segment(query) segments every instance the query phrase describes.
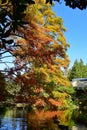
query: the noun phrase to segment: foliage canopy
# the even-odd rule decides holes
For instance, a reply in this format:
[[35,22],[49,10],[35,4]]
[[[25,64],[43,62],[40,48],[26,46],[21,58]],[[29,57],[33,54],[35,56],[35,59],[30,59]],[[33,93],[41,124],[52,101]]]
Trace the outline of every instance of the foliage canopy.
[[[13,40],[11,39],[8,40],[7,37],[9,37],[14,32],[19,28],[17,27],[24,25],[22,24],[26,24],[25,23],[23,19],[25,16],[24,10],[25,11],[28,4],[36,4],[36,2],[32,0],[14,0],[16,1],[12,0],[0,0],[0,48],[2,49],[6,49],[8,44],[12,44],[13,42]],[[68,6],[74,9],[74,8],[78,7],[77,8],[84,10],[82,9],[86,9],[87,5],[87,0],[64,0],[64,1],[66,5],[67,6]],[[46,0],[45,3],[49,3],[52,4],[52,1],[55,1],[53,0]],[[61,2],[63,1],[57,0],[57,2]],[[48,14],[49,16],[49,11]]]

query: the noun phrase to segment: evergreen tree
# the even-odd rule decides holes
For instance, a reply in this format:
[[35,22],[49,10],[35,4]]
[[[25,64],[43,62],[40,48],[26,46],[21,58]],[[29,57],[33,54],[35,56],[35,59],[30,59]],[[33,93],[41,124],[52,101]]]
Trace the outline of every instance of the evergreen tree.
[[86,78],[87,76],[87,65],[84,65],[84,63],[82,59],[79,60],[81,61],[75,60],[74,64],[69,72],[68,76],[69,80],[71,80],[75,78]]

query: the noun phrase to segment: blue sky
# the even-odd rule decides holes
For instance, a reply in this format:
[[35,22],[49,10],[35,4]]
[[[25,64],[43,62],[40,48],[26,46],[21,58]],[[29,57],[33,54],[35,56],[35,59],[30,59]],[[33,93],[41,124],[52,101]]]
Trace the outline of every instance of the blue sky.
[[61,4],[57,3],[56,3],[55,7],[53,9],[54,13],[55,11],[57,16],[62,17],[64,24],[64,25],[67,29],[67,32],[64,33],[65,36],[67,41],[70,45],[70,49],[69,47],[67,54],[68,53],[71,63],[70,61],[70,67],[71,67],[76,59],[79,61],[81,58],[86,65],[87,63],[87,9],[82,11],[82,10],[77,9],[73,9],[67,6],[65,6],[62,2]]

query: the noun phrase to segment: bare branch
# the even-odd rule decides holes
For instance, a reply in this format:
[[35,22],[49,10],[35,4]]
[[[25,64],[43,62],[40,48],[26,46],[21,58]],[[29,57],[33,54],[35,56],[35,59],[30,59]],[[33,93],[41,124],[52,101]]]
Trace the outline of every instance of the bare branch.
[[5,63],[3,64],[10,63],[14,63],[12,62],[4,61],[6,62],[0,61],[0,65],[1,64]]
[[0,54],[1,55],[2,55],[8,52],[7,50],[1,53]]

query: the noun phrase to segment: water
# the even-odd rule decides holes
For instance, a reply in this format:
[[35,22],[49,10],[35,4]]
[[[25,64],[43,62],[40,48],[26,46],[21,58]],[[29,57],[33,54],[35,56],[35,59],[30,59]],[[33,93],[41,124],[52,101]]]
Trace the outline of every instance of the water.
[[1,109],[0,110],[0,130],[27,130],[27,113],[26,112],[22,110],[18,110],[13,108],[3,108]]
[[30,113],[25,110],[12,108],[0,108],[0,130],[87,130],[87,111],[76,110],[72,111],[73,110],[57,111],[49,111],[43,112],[45,111],[39,111],[41,112],[36,111],[36,115],[35,113]]

